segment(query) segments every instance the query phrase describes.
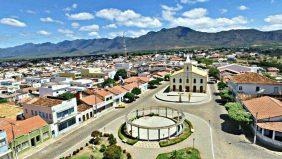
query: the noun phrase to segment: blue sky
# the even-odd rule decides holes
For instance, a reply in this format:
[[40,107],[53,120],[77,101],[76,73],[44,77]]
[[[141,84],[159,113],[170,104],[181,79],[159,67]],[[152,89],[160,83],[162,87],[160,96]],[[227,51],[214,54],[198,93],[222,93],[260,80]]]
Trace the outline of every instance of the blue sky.
[[31,42],[35,43],[52,42],[56,43],[65,40],[103,38],[113,38],[117,36],[121,36],[124,31],[126,36],[135,37],[146,34],[149,31],[156,31],[162,28],[168,28],[178,26],[185,26],[199,31],[212,32],[234,29],[244,29],[253,28],[266,31],[282,29],[282,0],[75,0],[0,0],[0,48],[4,48]]

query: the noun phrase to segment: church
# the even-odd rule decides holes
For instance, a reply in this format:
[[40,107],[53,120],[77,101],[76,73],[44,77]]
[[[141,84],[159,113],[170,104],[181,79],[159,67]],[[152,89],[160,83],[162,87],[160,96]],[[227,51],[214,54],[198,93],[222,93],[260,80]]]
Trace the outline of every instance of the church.
[[175,92],[191,92],[206,93],[207,87],[208,75],[207,71],[206,71],[195,66],[192,63],[189,55],[188,54],[186,62],[184,64],[183,69],[174,73],[173,74],[170,79],[170,91]]

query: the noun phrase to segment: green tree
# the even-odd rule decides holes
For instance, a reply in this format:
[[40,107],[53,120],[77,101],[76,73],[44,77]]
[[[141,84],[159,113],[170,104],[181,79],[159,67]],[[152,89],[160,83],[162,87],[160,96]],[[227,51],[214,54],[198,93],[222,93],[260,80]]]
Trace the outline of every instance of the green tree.
[[1,100],[0,98],[0,103],[7,103],[9,101],[6,99],[2,98]]
[[135,99],[135,95],[132,93],[128,92],[124,95],[124,99],[125,98],[129,100],[129,102],[133,102]]
[[222,100],[225,100],[226,102],[230,102],[234,100],[234,96],[233,96],[231,91],[227,90],[222,90],[224,91],[220,92],[220,94],[219,94]]
[[170,74],[166,74],[164,77],[165,82],[166,81],[169,81],[171,76]]
[[227,87],[227,84],[221,81],[217,84],[219,90],[222,90]]
[[114,145],[110,145],[110,147],[109,145],[103,155],[103,159],[121,159],[122,155],[122,150],[120,146]]
[[241,104],[239,103],[226,103],[225,106],[226,107],[228,111],[228,115],[230,119],[231,119],[237,123],[239,124],[239,130],[241,125],[242,124],[250,124],[248,123],[252,122],[251,114],[245,110]]
[[119,69],[116,73],[114,77],[114,81],[115,79],[116,81],[119,80],[120,75],[123,79],[125,79],[127,78],[127,71],[124,69]]
[[220,72],[217,68],[213,67],[212,66],[209,70],[209,75],[216,78],[219,78],[220,74]]
[[76,97],[75,96],[74,94],[69,92],[66,92],[58,96],[61,98],[65,100],[68,100]]
[[141,89],[137,87],[136,87],[132,89],[131,93],[134,93],[132,94],[137,95],[141,94]]
[[115,84],[115,80],[110,78],[109,78],[105,80],[104,81],[102,84],[103,87],[110,86],[114,85]]
[[155,80],[152,80],[148,82],[148,88],[152,89],[155,88],[157,87],[155,86],[160,84],[159,81]]
[[116,144],[117,143],[116,139],[113,134],[110,134],[108,138],[109,144],[112,145]]

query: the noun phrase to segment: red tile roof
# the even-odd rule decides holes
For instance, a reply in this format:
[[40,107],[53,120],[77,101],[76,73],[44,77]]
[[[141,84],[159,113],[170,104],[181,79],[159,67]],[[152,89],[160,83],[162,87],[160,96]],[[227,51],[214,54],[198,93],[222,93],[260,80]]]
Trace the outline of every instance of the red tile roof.
[[91,105],[93,105],[98,104],[103,102],[103,100],[97,96],[95,98],[95,95],[89,95],[91,96],[86,96],[86,97],[79,99],[86,104]]
[[278,131],[278,132],[282,132],[282,122],[267,122],[263,123],[257,123],[258,126],[264,129]]
[[139,87],[138,83],[136,82],[128,84],[127,84],[123,86],[123,88],[129,91],[131,91],[133,88],[138,87]]
[[43,97],[38,97],[40,98],[35,98],[31,100],[30,100],[25,104],[31,104],[37,106],[51,107],[57,105],[61,104],[63,101],[64,100],[54,99]]
[[128,92],[129,91],[120,86],[115,86],[111,88],[107,88],[107,90],[116,95],[117,95]]
[[244,101],[243,102],[244,104],[254,117],[256,117],[256,113],[258,113],[257,118],[258,119],[262,119],[275,117],[282,116],[282,104],[279,100],[272,98],[268,96],[263,96],[265,97],[256,98]]
[[265,76],[261,75],[257,73],[249,72],[245,73],[244,73],[236,75],[230,78],[231,81],[235,83],[242,83],[240,84],[244,83],[259,84],[269,84],[282,85],[282,84],[275,81]]
[[33,117],[23,120],[17,121],[13,119],[4,118],[0,118],[0,129],[6,131],[7,135],[7,139],[9,143],[12,141],[13,137],[12,128],[10,123],[13,123],[13,127],[15,136],[15,138],[20,136],[23,135],[28,134],[28,133],[41,128],[47,125],[49,125],[39,116],[33,116]]

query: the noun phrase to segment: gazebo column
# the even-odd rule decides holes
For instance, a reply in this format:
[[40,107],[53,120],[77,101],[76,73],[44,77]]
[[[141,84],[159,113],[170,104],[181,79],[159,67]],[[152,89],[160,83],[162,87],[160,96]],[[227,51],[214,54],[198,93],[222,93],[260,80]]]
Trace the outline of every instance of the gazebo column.
[[168,137],[170,140],[170,128],[168,128]]
[[147,129],[147,136],[149,142],[149,129]]
[[138,133],[137,138],[140,139],[140,128],[138,126],[137,129]]
[[275,131],[273,129],[272,140],[275,140]]

